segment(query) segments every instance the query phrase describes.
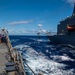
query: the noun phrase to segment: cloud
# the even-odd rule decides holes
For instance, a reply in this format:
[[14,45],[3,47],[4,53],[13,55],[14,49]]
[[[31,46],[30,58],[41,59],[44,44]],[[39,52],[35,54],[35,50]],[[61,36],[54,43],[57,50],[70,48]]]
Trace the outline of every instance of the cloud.
[[38,24],[39,27],[43,26],[41,25],[43,24]]
[[33,20],[29,20],[25,21],[20,21],[12,22],[8,23],[8,25],[12,25],[23,24],[27,24],[33,22]]
[[39,30],[38,32],[43,33],[47,33],[47,31],[41,27],[44,26],[42,24],[38,24]]
[[67,2],[71,3],[75,3],[75,0],[67,0]]
[[65,1],[71,4],[72,6],[75,2],[75,0],[62,0]]
[[9,29],[11,28],[8,29],[9,35],[24,35],[33,34],[37,34],[38,30],[33,29],[31,30],[26,30],[22,28],[17,30],[16,30],[13,28]]

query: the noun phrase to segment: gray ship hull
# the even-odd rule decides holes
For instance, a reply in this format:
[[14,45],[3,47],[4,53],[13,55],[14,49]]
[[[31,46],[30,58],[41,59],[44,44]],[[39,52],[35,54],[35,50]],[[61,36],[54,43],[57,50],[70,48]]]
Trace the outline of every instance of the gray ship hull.
[[60,44],[63,44],[75,46],[75,37],[74,36],[62,35],[53,35],[55,36],[51,36],[49,37],[50,41]]

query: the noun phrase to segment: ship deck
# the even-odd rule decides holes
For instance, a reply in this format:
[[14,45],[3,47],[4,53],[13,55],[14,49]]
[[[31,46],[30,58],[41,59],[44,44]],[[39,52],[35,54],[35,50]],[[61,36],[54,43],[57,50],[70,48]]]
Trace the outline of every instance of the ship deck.
[[9,62],[8,61],[6,57],[8,50],[8,48],[6,44],[0,44],[0,75],[2,75],[5,68],[5,63]]

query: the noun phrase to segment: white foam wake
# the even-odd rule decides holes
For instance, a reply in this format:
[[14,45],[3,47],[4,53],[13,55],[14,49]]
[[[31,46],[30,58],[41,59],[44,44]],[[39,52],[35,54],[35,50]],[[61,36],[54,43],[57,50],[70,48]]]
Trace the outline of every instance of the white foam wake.
[[[20,48],[20,51],[22,48],[24,52],[25,50],[25,53],[23,53],[23,58],[27,60],[27,63],[36,74],[38,74],[40,72],[44,74],[45,75],[73,75],[73,73],[74,69],[64,70],[64,69],[67,65],[59,63],[53,60],[51,60],[46,56],[42,53],[40,51],[39,53],[37,52],[32,48],[26,45],[20,45],[16,46],[16,48]],[[56,58],[60,59],[61,58],[63,60],[72,60],[68,57],[65,58],[65,56],[59,56],[61,57],[57,56],[54,56],[54,58]],[[47,50],[47,52],[48,52],[48,51]]]
[[19,41],[19,39],[12,39],[11,42],[15,42]]

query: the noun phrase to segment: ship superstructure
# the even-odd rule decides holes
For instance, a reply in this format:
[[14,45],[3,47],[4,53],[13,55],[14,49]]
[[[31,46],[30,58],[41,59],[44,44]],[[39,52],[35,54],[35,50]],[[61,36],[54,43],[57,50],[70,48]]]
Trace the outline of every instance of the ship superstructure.
[[75,46],[75,3],[74,5],[74,9],[72,15],[73,16],[70,16],[65,19],[61,21],[60,22],[57,26],[57,35],[49,36],[49,39],[54,42],[57,43],[69,45]]
[[66,35],[70,34],[70,36],[75,36],[75,3],[74,5],[74,9],[72,15],[73,16],[70,16],[65,19],[61,21],[60,22],[57,27],[57,34],[60,35]]

